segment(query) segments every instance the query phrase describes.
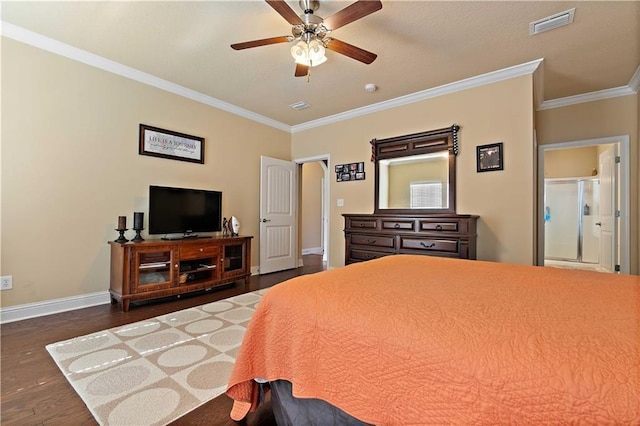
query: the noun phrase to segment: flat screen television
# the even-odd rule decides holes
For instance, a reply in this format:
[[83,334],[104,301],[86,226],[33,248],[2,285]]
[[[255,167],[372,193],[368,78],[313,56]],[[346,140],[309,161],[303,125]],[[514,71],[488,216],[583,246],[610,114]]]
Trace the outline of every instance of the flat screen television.
[[149,234],[164,234],[167,239],[194,237],[197,236],[196,232],[221,232],[222,198],[222,192],[209,190],[181,188],[168,187],[151,185],[149,191]]

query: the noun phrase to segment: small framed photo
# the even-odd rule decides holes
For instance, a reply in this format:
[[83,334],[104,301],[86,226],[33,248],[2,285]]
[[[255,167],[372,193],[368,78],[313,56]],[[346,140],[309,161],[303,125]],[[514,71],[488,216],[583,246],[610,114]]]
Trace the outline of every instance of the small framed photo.
[[495,171],[504,169],[503,156],[503,142],[478,146],[477,147],[477,172]]
[[358,172],[356,173],[355,174],[355,180],[364,180],[365,178],[365,173],[363,172]]

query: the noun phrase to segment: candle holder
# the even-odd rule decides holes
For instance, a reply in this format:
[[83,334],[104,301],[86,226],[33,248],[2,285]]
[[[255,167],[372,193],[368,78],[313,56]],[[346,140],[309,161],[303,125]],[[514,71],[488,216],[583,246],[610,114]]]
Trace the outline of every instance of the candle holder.
[[119,237],[113,242],[122,243],[120,244],[128,242],[129,240],[125,238],[124,233],[124,232],[128,230],[127,228],[123,229],[114,229],[119,232]]
[[143,239],[140,234],[141,232],[144,228],[134,228],[136,234],[132,240],[130,241],[135,242],[140,242],[144,241],[144,237]]

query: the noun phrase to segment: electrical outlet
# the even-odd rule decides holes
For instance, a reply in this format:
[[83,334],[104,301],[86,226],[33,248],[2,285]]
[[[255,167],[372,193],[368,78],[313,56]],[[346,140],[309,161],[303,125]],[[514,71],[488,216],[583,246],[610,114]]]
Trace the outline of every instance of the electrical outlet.
[[2,276],[0,279],[0,290],[8,290],[12,289],[12,276],[10,275],[8,276]]

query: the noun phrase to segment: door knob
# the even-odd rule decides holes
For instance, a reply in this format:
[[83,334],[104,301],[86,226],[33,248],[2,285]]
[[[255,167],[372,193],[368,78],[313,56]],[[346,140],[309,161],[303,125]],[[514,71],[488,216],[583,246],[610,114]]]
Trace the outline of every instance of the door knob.
[[603,224],[600,222],[596,222],[595,225],[600,226]]
[[271,220],[264,218],[260,221],[263,223],[271,221]]

